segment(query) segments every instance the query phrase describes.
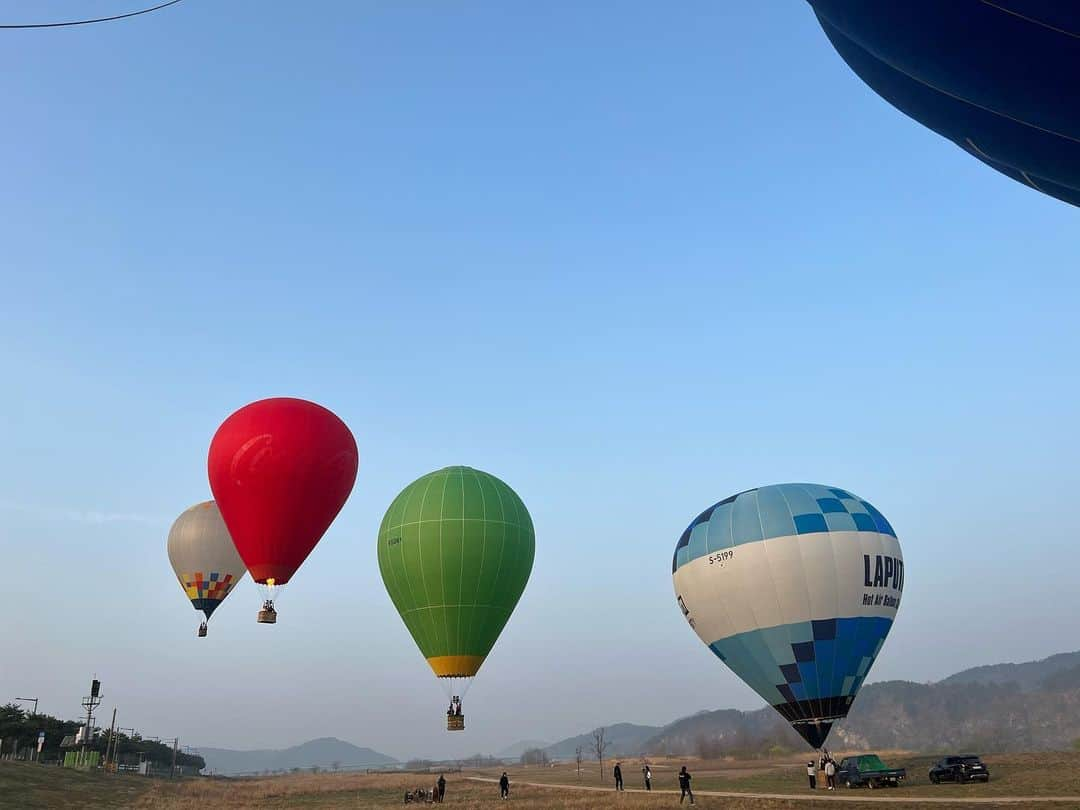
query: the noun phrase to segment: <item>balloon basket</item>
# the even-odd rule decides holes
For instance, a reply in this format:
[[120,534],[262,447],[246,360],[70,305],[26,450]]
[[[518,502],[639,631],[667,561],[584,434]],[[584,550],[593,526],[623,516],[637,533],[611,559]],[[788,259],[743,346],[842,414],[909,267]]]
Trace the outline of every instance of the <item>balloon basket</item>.
[[207,624],[204,622],[199,626],[197,635],[200,639],[207,636]]
[[269,608],[265,608],[259,611],[257,621],[258,623],[269,624],[276,624],[277,615],[276,611],[271,607]]
[[447,715],[447,731],[463,731],[465,727],[464,724],[464,715]]

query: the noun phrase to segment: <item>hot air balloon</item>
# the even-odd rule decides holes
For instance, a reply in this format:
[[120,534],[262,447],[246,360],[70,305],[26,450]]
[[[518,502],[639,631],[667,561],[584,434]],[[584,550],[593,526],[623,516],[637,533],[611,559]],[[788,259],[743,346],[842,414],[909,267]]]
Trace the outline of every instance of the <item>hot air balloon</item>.
[[209,483],[237,550],[264,595],[264,603],[258,619],[259,623],[275,623],[277,614],[273,602],[322,537],[350,495],[357,473],[358,452],[355,440],[345,423],[330,411],[314,403],[295,398],[272,398],[251,403],[229,416],[218,429],[210,445],[208,464]]
[[535,546],[533,525],[527,509],[516,493],[494,475],[459,465],[432,472],[411,483],[394,499],[383,519],[378,536],[378,561],[382,577],[393,604],[451,701],[446,720],[449,731],[464,729],[461,699],[500,634],[524,590],[532,568]]
[[889,103],[1000,172],[1020,182],[1073,205],[1080,205],[1080,107],[1075,103],[1080,86],[1080,5],[1042,0],[912,0],[880,2],[861,0],[809,0],[820,24],[838,53],[858,76]]
[[200,637],[206,636],[208,619],[247,571],[237,552],[215,502],[207,501],[191,507],[180,515],[170,529],[167,546],[169,560],[180,583],[195,609],[204,613],[206,620],[201,623],[198,633]]
[[845,490],[813,484],[780,484],[748,490],[721,501],[695,517],[676,544],[672,568],[677,605],[702,641],[738,676],[775,708],[814,749],[822,747],[833,723],[846,716],[893,623],[903,591],[905,570],[899,542],[891,525],[874,506]]

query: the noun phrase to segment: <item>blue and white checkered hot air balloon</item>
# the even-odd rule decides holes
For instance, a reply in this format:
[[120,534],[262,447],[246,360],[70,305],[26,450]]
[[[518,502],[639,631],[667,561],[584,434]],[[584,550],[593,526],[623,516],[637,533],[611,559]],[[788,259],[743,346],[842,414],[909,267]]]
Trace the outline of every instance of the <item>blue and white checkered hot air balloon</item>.
[[812,747],[821,748],[834,722],[846,716],[892,625],[904,587],[904,565],[899,542],[889,522],[869,503],[843,489],[812,484],[779,484],[745,491],[719,502],[699,515],[679,538],[673,560],[673,581],[679,607],[697,634],[722,661],[791,723]]

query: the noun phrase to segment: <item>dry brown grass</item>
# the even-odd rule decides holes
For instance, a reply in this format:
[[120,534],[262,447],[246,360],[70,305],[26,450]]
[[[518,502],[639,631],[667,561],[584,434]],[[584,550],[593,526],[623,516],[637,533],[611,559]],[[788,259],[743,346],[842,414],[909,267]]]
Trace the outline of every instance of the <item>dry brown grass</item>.
[[[880,755],[890,766],[907,768],[908,777],[902,789],[886,792],[888,796],[948,798],[971,798],[1021,796],[1080,796],[1080,752],[1059,752],[989,755],[983,758],[992,772],[989,784],[951,785],[931,785],[928,778],[928,767],[940,757],[884,750]],[[739,761],[650,758],[654,789],[671,790],[677,786],[675,773],[685,763],[693,775],[694,790],[755,793],[806,794],[805,765],[809,755],[798,759]],[[594,786],[612,784],[610,763],[605,763],[605,782],[600,782],[596,762],[585,762],[583,775],[578,779],[574,763],[547,768],[513,768],[509,773],[520,780],[540,783]],[[640,760],[622,760],[626,787],[641,787]],[[1080,808],[1079,800],[1073,806]]]
[[[434,783],[435,775],[330,773],[235,779],[196,779],[152,781],[141,777],[74,773],[62,769],[3,763],[0,767],[0,808],[136,808],[140,810],[188,810],[195,807],[222,810],[277,810],[304,808],[402,808],[404,790]],[[700,807],[745,808],[749,810],[790,810],[821,807],[825,803],[848,810],[882,810],[883,806],[863,799],[892,798],[903,803],[883,805],[900,809],[924,806],[923,797],[947,799],[1053,795],[1080,796],[1080,752],[987,756],[994,777],[989,785],[926,785],[926,766],[933,757],[889,754],[886,761],[909,768],[912,784],[894,791],[819,793],[813,802],[794,800],[808,796],[798,762],[685,761],[693,774]],[[499,771],[448,774],[447,807],[465,810],[492,808],[589,810],[607,808],[626,810],[673,807],[678,803],[674,773],[683,760],[650,760],[654,774],[654,793],[616,793],[609,789],[586,792],[556,787],[529,787],[525,782],[610,787],[610,770],[606,770],[607,781],[600,783],[595,763],[589,763],[579,783],[573,765],[550,768],[511,768],[512,802],[500,803],[495,783],[470,781],[469,777],[497,778]],[[791,794],[793,799],[728,798],[703,796],[706,790]],[[639,762],[623,760],[627,787],[639,787]],[[1056,805],[1080,808],[1080,800]]]
[[[425,808],[433,805],[403,805],[402,796],[407,786],[420,786],[416,776],[380,775],[296,775],[261,779],[188,781],[178,784],[160,783],[133,806],[142,810],[189,810],[193,807],[238,810],[293,808],[325,808],[329,810],[348,808]],[[603,792],[580,792],[513,784],[511,802],[505,804],[499,800],[497,785],[490,783],[478,783],[455,774],[449,782],[445,807],[460,810],[490,810],[507,807],[517,810],[591,810],[610,807],[619,810],[649,810],[653,808],[669,808],[677,804],[677,796],[667,793],[648,794]],[[791,810],[812,807],[804,802],[698,797],[696,808],[744,808],[748,810]],[[844,805],[845,810],[860,810],[861,805]]]

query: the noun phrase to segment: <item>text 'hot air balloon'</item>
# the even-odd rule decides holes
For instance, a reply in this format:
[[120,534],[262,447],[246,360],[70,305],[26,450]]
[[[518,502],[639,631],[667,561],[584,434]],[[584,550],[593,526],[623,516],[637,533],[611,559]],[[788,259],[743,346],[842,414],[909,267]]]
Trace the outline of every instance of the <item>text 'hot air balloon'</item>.
[[677,604],[701,640],[732,670],[791,723],[811,746],[821,748],[834,722],[846,716],[893,623],[903,592],[905,571],[899,542],[890,524],[874,506],[843,489],[812,484],[784,484],[755,488],[723,500],[699,515],[683,533],[676,546],[672,568]]

